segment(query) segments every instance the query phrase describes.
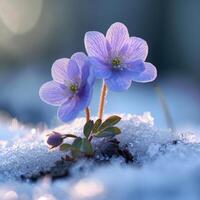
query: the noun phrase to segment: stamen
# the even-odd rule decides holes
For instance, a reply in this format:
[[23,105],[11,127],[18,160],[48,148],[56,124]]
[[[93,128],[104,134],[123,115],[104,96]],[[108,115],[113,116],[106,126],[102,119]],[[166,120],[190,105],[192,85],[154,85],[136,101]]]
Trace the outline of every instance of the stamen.
[[76,93],[78,89],[78,85],[76,84],[71,84],[69,87],[69,88],[72,93]]
[[119,67],[121,63],[120,59],[116,57],[116,59],[115,57],[112,61],[112,65],[114,68],[118,68]]

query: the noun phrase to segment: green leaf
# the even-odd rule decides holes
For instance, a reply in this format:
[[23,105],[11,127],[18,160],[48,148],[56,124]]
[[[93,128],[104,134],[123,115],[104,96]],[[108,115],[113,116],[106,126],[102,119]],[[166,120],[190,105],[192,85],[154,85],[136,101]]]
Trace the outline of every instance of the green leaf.
[[71,155],[73,159],[75,159],[80,156],[81,152],[77,149],[71,149]]
[[76,138],[73,143],[72,146],[71,150],[71,154],[73,158],[77,158],[81,153],[85,153],[84,154],[89,156],[93,155],[93,150],[92,146],[90,142],[87,138],[82,138],[78,137],[80,138]]
[[92,132],[95,133],[99,130],[98,129],[100,126],[102,122],[102,120],[101,119],[97,119],[94,124]]
[[71,144],[65,143],[61,145],[60,146],[60,151],[68,151],[72,149],[73,147]]
[[113,137],[121,133],[121,130],[117,127],[109,127],[105,129],[96,133],[94,136],[97,137],[101,137],[99,138],[104,137]]
[[72,156],[75,160],[80,154],[80,149],[82,142],[82,138],[79,137],[75,139],[72,144],[71,153]]
[[89,140],[85,138],[84,139],[83,137],[81,146],[80,151],[86,154],[87,155],[93,155],[93,149],[91,144]]
[[77,138],[73,141],[72,146],[76,149],[80,149],[82,142],[82,138],[79,137]]
[[105,120],[102,124],[98,129],[98,131],[104,130],[105,128],[110,127],[118,123],[121,119],[119,116],[114,115],[112,116],[111,116]]
[[93,120],[90,120],[87,122],[86,123],[84,126],[84,131],[83,131],[86,138],[88,138],[93,128],[94,124]]

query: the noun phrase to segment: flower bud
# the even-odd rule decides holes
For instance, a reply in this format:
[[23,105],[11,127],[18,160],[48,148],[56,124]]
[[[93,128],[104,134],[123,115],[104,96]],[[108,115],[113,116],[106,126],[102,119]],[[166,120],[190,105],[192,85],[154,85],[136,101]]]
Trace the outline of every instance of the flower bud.
[[62,134],[55,132],[52,133],[48,136],[47,143],[49,145],[53,148],[58,146],[62,144],[63,143],[63,139]]

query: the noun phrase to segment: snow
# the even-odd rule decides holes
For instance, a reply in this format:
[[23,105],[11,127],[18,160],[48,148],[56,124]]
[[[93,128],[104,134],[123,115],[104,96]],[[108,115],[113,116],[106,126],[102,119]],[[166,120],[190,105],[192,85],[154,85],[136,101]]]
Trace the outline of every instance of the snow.
[[[129,150],[133,155],[135,159],[135,163],[126,165],[121,158],[112,158],[110,164],[99,166],[94,168],[92,161],[81,160],[73,167],[71,172],[72,176],[58,180],[53,182],[47,177],[35,183],[25,182],[20,181],[21,175],[36,173],[43,170],[46,170],[55,165],[55,163],[63,154],[56,149],[49,151],[45,143],[45,135],[51,131],[43,127],[28,127],[18,123],[16,119],[6,120],[0,119],[0,195],[2,200],[24,200],[28,199],[41,200],[60,200],[64,199],[75,200],[83,199],[88,200],[92,199],[99,200],[105,200],[109,199],[122,200],[142,199],[147,200],[200,200],[200,192],[199,188],[200,182],[200,139],[199,134],[187,132],[185,133],[168,130],[160,130],[155,127],[153,118],[149,113],[145,113],[140,116],[127,114],[121,116],[123,120],[119,123],[122,133],[118,137],[121,146],[127,145]],[[77,135],[82,135],[82,129],[85,119],[79,118],[69,124],[58,127],[54,129],[62,133],[73,133]],[[79,172],[80,166],[86,166],[86,170]],[[94,141],[94,145],[98,146],[98,141]]]

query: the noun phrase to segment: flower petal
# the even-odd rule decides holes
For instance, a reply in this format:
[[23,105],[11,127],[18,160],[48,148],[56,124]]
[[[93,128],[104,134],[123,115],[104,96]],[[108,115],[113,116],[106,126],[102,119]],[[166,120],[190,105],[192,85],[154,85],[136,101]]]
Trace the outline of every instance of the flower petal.
[[73,54],[71,58],[71,59],[75,61],[79,67],[81,75],[80,74],[81,80],[81,87],[85,84],[90,74],[89,74],[90,72],[88,60],[88,57],[82,52],[78,52],[74,54]]
[[108,54],[106,42],[105,36],[101,33],[96,31],[90,31],[85,34],[84,42],[86,50],[89,56],[93,56],[98,58],[103,61],[107,60],[108,58]]
[[128,79],[133,80],[134,80],[134,78],[139,76],[145,69],[145,63],[141,60],[138,60],[124,64],[124,68],[122,72],[123,72],[124,76],[126,76]]
[[90,65],[93,70],[96,77],[97,78],[109,78],[109,77],[111,74],[111,69],[109,65],[106,65],[96,58],[92,57],[90,57],[89,60]]
[[124,59],[127,61],[131,61],[140,59],[144,61],[145,61],[146,58],[148,54],[148,46],[145,40],[142,39],[137,37],[131,37],[129,40],[129,49],[128,47],[126,54],[125,52]]
[[93,90],[93,89],[90,84],[86,84],[84,88],[83,87],[80,93],[79,91],[79,109],[82,110],[87,107],[88,107],[91,101]]
[[67,70],[67,75],[66,79],[70,79],[72,82],[76,82],[78,81],[79,83],[80,77],[80,71],[79,67],[75,61],[71,59],[70,59],[68,63]]
[[157,76],[157,71],[155,67],[155,66],[150,63],[145,62],[144,65],[145,63],[145,69],[144,71],[140,73],[132,79],[133,81],[137,82],[141,82],[145,83],[146,82],[150,82],[154,80],[155,80],[155,79]]
[[67,122],[72,120],[78,116],[79,112],[83,110],[83,109],[89,105],[91,99],[92,93],[92,91],[89,85],[85,87],[84,87],[80,94],[72,98],[63,104],[62,104],[58,110],[58,116],[62,121]]
[[83,66],[81,70],[81,87],[84,87],[86,83],[90,85],[92,86],[90,87],[92,87],[94,83],[96,78],[94,74],[94,70],[93,70],[91,65],[90,64],[88,58],[87,60]]
[[61,105],[58,110],[57,114],[58,118],[62,120],[63,122],[67,122],[72,120],[78,115],[79,111],[77,108],[77,99],[75,98],[73,98],[69,100]]
[[144,71],[145,69],[145,63],[141,60],[135,60],[131,62],[125,64],[125,68],[129,70],[134,73],[140,73]]
[[63,59],[59,59],[54,62],[51,70],[52,76],[54,81],[55,80],[57,82],[62,84],[66,78],[67,74],[67,68],[69,60],[68,58],[61,58]]
[[120,92],[128,89],[131,85],[131,82],[133,82],[129,79],[127,77],[123,72],[117,71],[118,72],[113,72],[110,78],[106,79],[105,80],[106,86],[107,84],[108,89],[113,91]]
[[76,52],[78,53],[74,53],[71,57],[71,59],[75,61],[77,64],[80,70],[82,67],[85,63],[87,59],[87,57],[85,53],[81,52]]
[[50,81],[42,85],[39,91],[39,95],[42,101],[43,101],[48,104],[56,106],[58,106],[65,102],[69,97],[71,95],[69,91],[65,86],[54,81]]
[[82,52],[78,52],[78,53],[73,54],[71,58],[73,60],[78,64],[81,74],[81,87],[83,87],[86,83],[87,82],[89,84],[93,85],[93,84],[95,80],[95,78],[92,70],[91,69],[90,65],[88,61],[88,57]]
[[111,48],[111,52],[112,56],[118,56],[118,55],[120,51],[123,47],[129,40],[129,35],[127,27],[123,24],[118,22],[113,24],[112,24],[108,30],[106,34],[106,38],[109,43]]
[[73,79],[75,75],[76,76],[79,75],[80,71],[78,64],[74,61],[70,59],[68,64],[67,71],[68,78]]

